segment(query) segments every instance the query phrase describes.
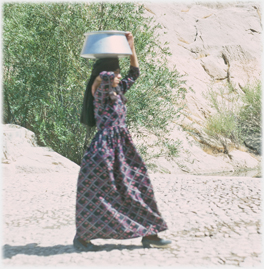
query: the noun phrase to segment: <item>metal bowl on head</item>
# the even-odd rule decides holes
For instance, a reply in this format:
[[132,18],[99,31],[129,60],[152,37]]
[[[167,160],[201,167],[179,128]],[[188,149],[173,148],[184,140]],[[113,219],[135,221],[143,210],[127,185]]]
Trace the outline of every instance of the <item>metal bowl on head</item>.
[[108,58],[119,57],[119,58],[128,56],[132,55],[132,52],[125,35],[127,33],[124,31],[98,31],[94,32],[89,32],[84,34],[86,37],[81,53],[81,57],[86,58]]

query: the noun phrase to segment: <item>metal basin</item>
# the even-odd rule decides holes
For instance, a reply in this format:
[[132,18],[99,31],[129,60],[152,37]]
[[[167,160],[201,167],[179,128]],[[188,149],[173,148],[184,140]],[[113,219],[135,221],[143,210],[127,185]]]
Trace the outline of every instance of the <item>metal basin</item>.
[[86,37],[81,53],[81,57],[86,58],[102,58],[119,57],[119,58],[128,56],[133,55],[125,35],[126,32],[122,31],[98,31],[96,32],[89,32],[84,34]]

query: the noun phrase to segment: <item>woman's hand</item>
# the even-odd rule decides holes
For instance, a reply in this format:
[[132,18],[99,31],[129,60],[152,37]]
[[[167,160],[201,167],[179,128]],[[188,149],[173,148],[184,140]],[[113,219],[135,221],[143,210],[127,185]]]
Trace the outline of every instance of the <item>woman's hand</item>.
[[126,32],[125,35],[127,39],[129,45],[132,51],[133,51],[134,45],[134,38],[132,33],[130,32]]
[[[103,80],[99,77],[101,76],[97,76],[91,88],[93,97],[94,95],[96,90],[100,85],[102,81]],[[121,77],[120,73],[119,72],[118,70],[116,73],[115,71],[115,76],[112,83],[112,87],[117,87],[120,81]]]
[[99,86],[101,84],[102,80],[100,77],[101,76],[97,76],[91,88],[92,90],[92,95],[94,96],[96,90]]
[[132,52],[132,55],[130,57],[130,65],[135,67],[139,67],[139,65],[137,57],[135,48],[134,43],[134,38],[132,33],[130,32],[126,32],[125,37],[126,35],[127,40]]

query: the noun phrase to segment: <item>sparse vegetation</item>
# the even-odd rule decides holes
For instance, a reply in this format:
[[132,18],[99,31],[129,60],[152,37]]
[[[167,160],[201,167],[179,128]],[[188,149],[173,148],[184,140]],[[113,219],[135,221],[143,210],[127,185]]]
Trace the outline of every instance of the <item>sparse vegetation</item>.
[[251,134],[260,136],[262,127],[261,124],[261,82],[256,82],[255,84],[249,85],[243,88],[244,94],[240,95],[234,92],[230,85],[227,89],[220,89],[218,92],[216,91],[209,90],[207,96],[210,102],[211,106],[215,109],[216,113],[209,117],[204,130],[205,130],[208,135],[215,137],[227,148],[228,140],[233,142],[235,146],[239,147]]

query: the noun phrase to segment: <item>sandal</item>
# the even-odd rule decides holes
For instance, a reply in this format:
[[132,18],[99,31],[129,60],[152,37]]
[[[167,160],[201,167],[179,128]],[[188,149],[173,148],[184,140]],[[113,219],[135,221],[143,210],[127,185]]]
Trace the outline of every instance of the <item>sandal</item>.
[[90,242],[87,243],[85,242],[81,239],[77,237],[75,237],[73,241],[73,244],[75,248],[79,250],[88,252],[89,251],[95,251],[99,250],[99,246],[97,246],[93,244]]
[[144,237],[143,237],[141,242],[142,242],[143,247],[146,248],[150,248],[152,244],[153,245],[159,247],[166,247],[173,242],[169,241],[171,240],[162,239],[157,236],[152,239],[147,238],[148,236]]

